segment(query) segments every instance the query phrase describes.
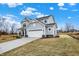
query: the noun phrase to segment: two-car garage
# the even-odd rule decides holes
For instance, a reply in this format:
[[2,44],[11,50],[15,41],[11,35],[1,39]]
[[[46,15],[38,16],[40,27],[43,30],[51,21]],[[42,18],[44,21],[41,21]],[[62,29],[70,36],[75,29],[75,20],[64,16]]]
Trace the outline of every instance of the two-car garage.
[[43,33],[42,29],[38,29],[36,30],[29,30],[27,31],[28,37],[42,37]]
[[44,26],[42,23],[38,22],[32,22],[34,23],[30,23],[27,29],[27,33],[28,37],[42,37],[44,28],[43,26]]

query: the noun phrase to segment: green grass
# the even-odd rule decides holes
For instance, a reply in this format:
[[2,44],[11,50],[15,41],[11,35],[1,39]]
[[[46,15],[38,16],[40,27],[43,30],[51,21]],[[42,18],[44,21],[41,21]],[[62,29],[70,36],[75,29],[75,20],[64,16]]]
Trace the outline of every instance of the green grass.
[[68,56],[79,56],[79,41],[75,39],[74,39],[71,37],[67,35],[60,35],[60,38],[51,38],[41,39],[31,42],[20,47],[12,50],[2,54],[0,55],[5,56],[60,56],[58,55],[65,56],[63,55]]

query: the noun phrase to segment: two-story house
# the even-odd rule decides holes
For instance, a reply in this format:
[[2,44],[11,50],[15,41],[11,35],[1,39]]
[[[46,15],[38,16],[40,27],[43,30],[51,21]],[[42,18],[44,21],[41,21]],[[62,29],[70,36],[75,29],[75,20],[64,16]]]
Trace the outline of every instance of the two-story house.
[[58,35],[57,30],[57,25],[53,16],[51,15],[49,16],[47,16],[39,18],[33,19],[25,18],[22,22],[22,27],[20,31],[20,33],[22,36],[29,37],[47,37],[51,36],[52,37],[56,37]]

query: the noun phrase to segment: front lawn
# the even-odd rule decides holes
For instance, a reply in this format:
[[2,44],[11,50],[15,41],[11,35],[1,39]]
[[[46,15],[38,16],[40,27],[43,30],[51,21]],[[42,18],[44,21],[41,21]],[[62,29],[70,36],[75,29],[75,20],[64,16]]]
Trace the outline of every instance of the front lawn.
[[79,55],[79,40],[74,39],[71,37],[67,35],[60,35],[60,38],[47,38],[36,40],[27,44],[20,47],[7,52],[0,55],[7,56],[29,56],[27,55],[32,56],[55,56],[56,55],[57,56],[62,55],[60,56],[67,55],[65,56],[69,55],[67,56],[75,55],[73,56],[78,55]]
[[74,38],[79,40],[79,32],[75,32],[73,33],[69,33],[70,36]]

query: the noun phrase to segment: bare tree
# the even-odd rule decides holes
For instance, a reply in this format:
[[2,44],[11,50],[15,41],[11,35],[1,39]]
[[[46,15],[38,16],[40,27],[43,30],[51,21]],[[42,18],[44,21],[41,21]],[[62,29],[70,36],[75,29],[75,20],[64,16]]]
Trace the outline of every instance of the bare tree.
[[8,21],[13,19],[14,18],[2,17],[4,16],[0,17],[0,34],[9,34],[9,33],[13,34],[17,32],[17,23],[15,22]]
[[66,23],[65,27],[65,31],[68,32],[74,32],[74,26],[70,23]]
[[11,28],[10,33],[13,34],[15,33],[17,29],[16,30],[16,25],[17,24],[13,23],[10,28]]
[[0,18],[0,32],[3,34],[7,33],[8,29],[5,22],[6,19],[1,17]]

